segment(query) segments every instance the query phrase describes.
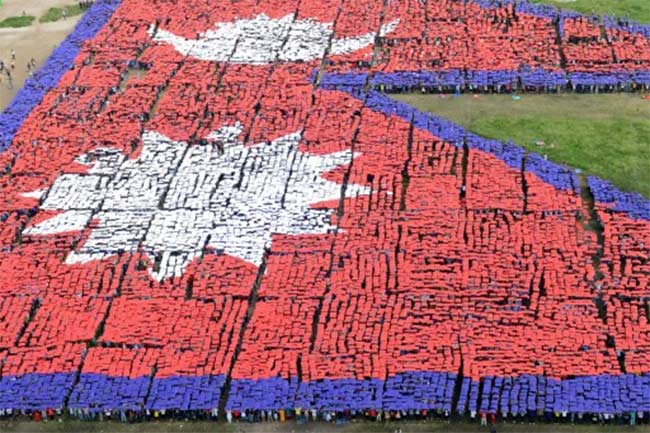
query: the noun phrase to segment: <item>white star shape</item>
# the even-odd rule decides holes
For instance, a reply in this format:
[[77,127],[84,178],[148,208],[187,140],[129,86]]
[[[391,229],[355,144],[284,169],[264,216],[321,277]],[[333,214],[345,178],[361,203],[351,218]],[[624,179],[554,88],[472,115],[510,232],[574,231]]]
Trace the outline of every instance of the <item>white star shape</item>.
[[[187,266],[208,247],[259,265],[274,233],[297,234],[326,233],[333,228],[330,223],[332,209],[313,209],[312,204],[341,198],[341,185],[322,178],[322,173],[350,163],[354,156],[349,150],[319,156],[298,151],[302,133],[291,133],[269,143],[260,143],[248,147],[238,140],[242,127],[238,125],[224,127],[210,135],[211,144],[197,145],[174,141],[156,132],[145,132],[142,137],[143,147],[139,158],[130,160],[116,149],[101,149],[82,156],[79,161],[90,166],[87,174],[66,174],[59,176],[45,194],[40,209],[62,211],[58,215],[26,229],[25,235],[42,235],[83,230],[93,219],[99,222],[83,245],[68,255],[67,263],[81,263],[102,258],[121,252],[144,251],[151,258],[161,255],[159,270],[150,269],[151,275],[158,280],[181,275]],[[346,189],[346,197],[353,197],[370,192],[366,187],[350,184]]]

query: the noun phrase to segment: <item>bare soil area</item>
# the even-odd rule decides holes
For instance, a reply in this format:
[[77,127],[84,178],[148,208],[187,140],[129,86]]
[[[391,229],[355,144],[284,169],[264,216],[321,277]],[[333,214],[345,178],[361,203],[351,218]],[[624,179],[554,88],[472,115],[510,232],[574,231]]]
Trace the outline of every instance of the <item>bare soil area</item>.
[[0,110],[4,109],[10,102],[24,83],[29,74],[27,67],[28,62],[33,58],[36,62],[36,67],[39,69],[52,52],[73,29],[81,16],[72,17],[67,19],[49,23],[39,23],[37,19],[52,7],[75,3],[70,0],[4,0],[0,10],[0,20],[12,16],[19,16],[23,14],[35,16],[35,22],[30,26],[16,29],[10,28],[0,29],[0,59],[8,66],[11,62],[11,49],[16,51],[15,67],[11,72],[12,77],[11,84],[5,72],[0,77]]
[[[389,423],[355,422],[341,425],[319,422],[312,422],[305,424],[298,424],[294,422],[278,423],[235,423],[231,424],[210,422],[187,422],[179,421],[127,424],[108,421],[98,422],[89,422],[73,421],[38,423],[27,421],[18,421],[14,422],[0,422],[0,431],[10,433],[36,432],[45,433],[81,432],[86,433],[136,433],[141,432],[164,433],[200,433],[204,432],[225,433],[394,433],[398,427],[404,433],[490,433],[490,427],[482,427],[478,423],[456,422],[450,424],[438,421]],[[607,425],[586,424],[582,425],[560,424],[531,424],[499,423],[494,427],[498,433],[613,433],[617,432],[636,433],[649,433],[649,425],[628,426],[611,424]]]

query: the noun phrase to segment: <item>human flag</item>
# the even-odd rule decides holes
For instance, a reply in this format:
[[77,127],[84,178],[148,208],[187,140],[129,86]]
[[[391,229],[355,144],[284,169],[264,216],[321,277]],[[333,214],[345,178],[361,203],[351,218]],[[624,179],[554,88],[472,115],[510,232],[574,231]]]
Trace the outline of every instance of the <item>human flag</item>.
[[[208,1],[99,0],[0,118],[0,246],[0,409],[141,410],[272,410],[290,408],[325,410],[432,410],[517,414],[531,411],[613,413],[650,410],[650,327],[649,322],[650,204],[647,199],[549,161],[514,144],[481,138],[450,122],[391,99],[385,92],[412,90],[587,89],[591,86],[647,86],[650,82],[650,28],[634,23],[594,22],[582,16],[524,2],[384,0],[231,0],[218,7]],[[587,228],[589,220],[603,227],[599,235]]]

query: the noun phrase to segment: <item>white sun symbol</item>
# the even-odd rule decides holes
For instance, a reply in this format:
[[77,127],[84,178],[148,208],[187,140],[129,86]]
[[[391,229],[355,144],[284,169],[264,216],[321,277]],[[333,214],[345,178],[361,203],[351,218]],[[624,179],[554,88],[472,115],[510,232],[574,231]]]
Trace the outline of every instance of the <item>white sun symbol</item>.
[[[309,61],[322,58],[329,46],[329,53],[333,55],[349,54],[375,43],[376,32],[370,32],[356,36],[341,38],[333,38],[333,23],[323,23],[310,19],[297,19],[294,13],[275,19],[262,14],[251,19],[240,19],[233,22],[224,22],[215,24],[214,28],[198,35],[198,39],[187,39],[167,31],[151,27],[149,32],[155,41],[171,44],[179,52],[202,60],[234,63],[239,64],[268,64],[276,61],[287,62]],[[400,20],[396,20],[381,26],[378,36],[383,36],[395,30]]]
[[[136,159],[127,159],[120,151],[113,149],[99,149],[78,159],[89,166],[88,174],[64,174],[57,178],[49,191],[30,192],[25,195],[45,197],[40,209],[62,211],[58,215],[26,229],[25,234],[43,235],[82,230],[93,220],[99,221],[82,246],[68,255],[67,263],[77,263],[100,259],[121,252],[144,251],[151,258],[161,255],[159,270],[150,269],[152,276],[158,280],[181,275],[190,262],[201,255],[205,248],[213,248],[259,266],[274,233],[295,234],[325,233],[332,228],[330,221],[332,209],[311,207],[317,202],[341,199],[341,185],[323,178],[321,174],[351,162],[354,156],[349,150],[325,155],[315,155],[298,151],[301,133],[290,134],[268,143],[245,146],[238,138],[243,128],[238,125],[223,127],[209,136],[213,143],[200,145],[174,141],[156,132],[144,132],[141,155]],[[346,188],[346,198],[368,193],[367,187],[351,184]]]

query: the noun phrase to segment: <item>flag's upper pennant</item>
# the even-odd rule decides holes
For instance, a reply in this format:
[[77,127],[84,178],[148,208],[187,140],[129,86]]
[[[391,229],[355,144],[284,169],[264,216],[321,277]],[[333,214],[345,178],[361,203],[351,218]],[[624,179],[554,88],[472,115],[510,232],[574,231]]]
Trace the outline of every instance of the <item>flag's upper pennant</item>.
[[[311,204],[341,198],[341,185],[325,180],[320,174],[351,162],[353,155],[348,151],[319,156],[298,151],[301,133],[289,134],[271,142],[246,147],[238,138],[241,132],[241,125],[222,128],[208,136],[214,143],[206,145],[190,145],[184,142],[176,142],[156,132],[144,132],[142,152],[137,159],[129,160],[119,150],[102,149],[81,157],[78,161],[91,166],[87,174],[66,174],[59,177],[47,192],[41,208],[63,212],[26,230],[26,234],[43,235],[84,229],[92,219],[97,219],[99,224],[80,248],[68,256],[68,263],[86,262],[123,251],[134,252],[140,248],[151,256],[162,255],[160,271],[152,271],[152,276],[159,280],[182,273],[187,265],[208,246],[258,265],[273,233],[297,234],[326,233],[330,228],[331,209],[313,209]],[[346,196],[354,196],[365,191],[364,187],[348,185]]]
[[[215,28],[200,34],[198,39],[187,39],[164,30],[151,28],[150,33],[156,41],[171,44],[182,54],[208,61],[228,62],[238,64],[266,64],[278,61],[285,62],[309,61],[322,58],[331,42],[330,53],[336,55],[349,54],[373,44],[377,34],[372,32],[353,37],[333,38],[333,24],[320,22],[309,19],[296,19],[293,13],[277,19],[270,18],[263,13],[254,18],[216,24]],[[398,21],[393,21],[382,26],[379,33],[383,36],[391,32],[396,28]]]

